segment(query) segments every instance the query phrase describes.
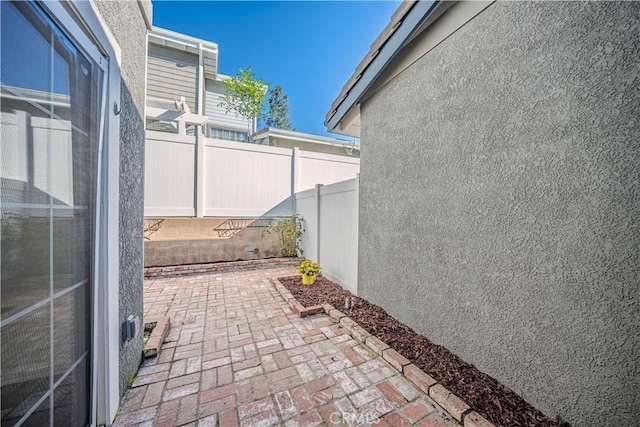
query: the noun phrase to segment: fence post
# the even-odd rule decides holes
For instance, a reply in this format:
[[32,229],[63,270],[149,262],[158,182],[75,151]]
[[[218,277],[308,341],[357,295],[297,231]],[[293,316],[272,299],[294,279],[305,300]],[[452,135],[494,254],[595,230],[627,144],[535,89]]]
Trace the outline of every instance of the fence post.
[[320,264],[320,252],[321,230],[321,188],[324,184],[316,184],[315,189],[316,220],[316,262]]
[[356,188],[355,192],[356,204],[356,216],[355,220],[356,236],[356,246],[355,244],[356,257],[355,285],[356,295],[360,294],[359,283],[359,246],[359,240],[360,236],[359,223],[360,218],[359,215],[360,205],[359,201],[360,189],[360,173],[356,173]]
[[296,198],[296,193],[299,187],[299,179],[300,157],[299,147],[294,147],[292,150],[291,173],[291,203],[292,215],[295,215],[297,213]]
[[195,169],[195,198],[196,204],[195,209],[196,213],[196,217],[202,218],[204,215],[204,197],[205,191],[204,187],[205,183],[204,176],[204,137],[201,126],[196,126],[195,139],[196,137],[196,150],[195,154],[196,158]]
[[205,91],[204,78],[204,65],[203,48],[202,43],[198,43],[199,60],[198,63],[197,84],[198,88],[197,101],[197,112],[199,115],[203,115],[204,107],[204,95]]

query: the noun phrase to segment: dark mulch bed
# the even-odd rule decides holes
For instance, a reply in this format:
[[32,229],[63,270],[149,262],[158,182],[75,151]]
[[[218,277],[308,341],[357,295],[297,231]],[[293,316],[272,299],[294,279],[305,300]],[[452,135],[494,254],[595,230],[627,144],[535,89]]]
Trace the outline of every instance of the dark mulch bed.
[[[322,276],[318,276],[313,286],[302,286],[300,276],[293,276],[278,279],[304,307],[328,303],[350,317],[370,333],[378,337],[459,397],[484,417],[498,426],[558,426],[567,427],[568,424],[552,420],[533,407],[514,392],[488,375],[481,372],[472,365],[463,361],[444,347],[433,343],[386,313],[383,309],[356,296]],[[354,304],[352,308],[345,308],[345,298],[353,298]]]

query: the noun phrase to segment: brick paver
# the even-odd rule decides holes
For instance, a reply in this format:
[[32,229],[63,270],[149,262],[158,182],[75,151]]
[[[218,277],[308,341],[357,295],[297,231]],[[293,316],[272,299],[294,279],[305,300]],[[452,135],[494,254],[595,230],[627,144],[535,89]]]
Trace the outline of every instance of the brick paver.
[[269,278],[294,275],[294,267],[275,266],[258,270],[151,279],[144,283],[145,316],[152,317],[171,316],[171,327],[159,356],[144,361],[130,390],[126,394],[115,426],[229,426],[398,425],[431,425],[460,426],[455,420],[440,409],[429,396],[418,389],[383,358],[346,334],[340,325],[323,313],[299,319],[270,283]]

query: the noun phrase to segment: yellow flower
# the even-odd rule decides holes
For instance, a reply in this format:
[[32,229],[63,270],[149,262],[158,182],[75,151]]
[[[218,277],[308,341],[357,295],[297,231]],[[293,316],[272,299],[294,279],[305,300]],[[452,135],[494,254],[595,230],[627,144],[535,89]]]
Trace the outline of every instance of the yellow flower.
[[298,266],[297,270],[300,274],[308,276],[313,276],[319,274],[321,269],[318,263],[315,262],[310,260],[305,260]]

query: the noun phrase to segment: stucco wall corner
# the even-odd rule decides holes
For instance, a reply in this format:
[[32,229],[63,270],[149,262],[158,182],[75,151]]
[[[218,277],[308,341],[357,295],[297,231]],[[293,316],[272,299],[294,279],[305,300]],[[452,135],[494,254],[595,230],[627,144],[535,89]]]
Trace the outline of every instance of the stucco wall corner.
[[636,425],[640,416],[640,333],[639,299],[640,261],[640,2],[496,2],[388,83],[362,105],[360,196],[359,294],[506,385],[549,416],[559,415],[573,425]]
[[[130,1],[96,1],[97,7],[120,47],[121,55],[120,145],[119,212],[119,317],[121,322],[130,315],[143,317],[143,231],[144,177],[144,146],[145,142],[144,123],[146,52],[146,40],[147,26],[139,3]],[[124,395],[129,377],[137,371],[141,360],[143,340],[142,335],[120,348],[120,395]]]

